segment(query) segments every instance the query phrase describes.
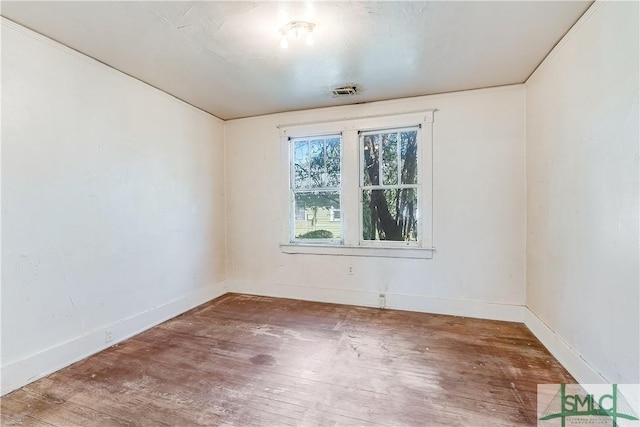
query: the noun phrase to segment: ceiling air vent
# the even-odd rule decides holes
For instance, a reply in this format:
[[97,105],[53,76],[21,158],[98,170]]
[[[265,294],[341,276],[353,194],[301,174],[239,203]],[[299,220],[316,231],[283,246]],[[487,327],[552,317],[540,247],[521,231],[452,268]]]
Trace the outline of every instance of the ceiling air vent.
[[356,86],[345,86],[341,87],[335,88],[332,91],[333,96],[338,97],[355,95],[358,91]]

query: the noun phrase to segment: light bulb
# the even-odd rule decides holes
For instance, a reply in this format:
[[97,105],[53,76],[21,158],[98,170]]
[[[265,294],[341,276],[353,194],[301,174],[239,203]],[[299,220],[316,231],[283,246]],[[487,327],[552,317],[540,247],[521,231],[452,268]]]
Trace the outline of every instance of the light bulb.
[[312,33],[309,31],[307,34],[305,41],[307,45],[312,45],[314,41]]
[[280,43],[280,47],[283,49],[286,49],[288,47],[288,43],[289,44],[286,36],[283,36]]

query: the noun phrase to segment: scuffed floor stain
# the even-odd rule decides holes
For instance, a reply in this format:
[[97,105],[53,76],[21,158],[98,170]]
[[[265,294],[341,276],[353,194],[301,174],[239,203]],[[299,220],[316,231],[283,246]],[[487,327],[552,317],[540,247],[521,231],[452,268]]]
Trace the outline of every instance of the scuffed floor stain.
[[250,359],[250,362],[256,365],[265,365],[270,366],[275,364],[275,359],[273,356],[265,354],[258,354]]
[[301,333],[297,331],[288,329],[286,329],[283,331],[285,335],[290,336],[295,339],[297,340],[304,341],[315,341],[312,339],[310,339],[303,337]]
[[254,336],[261,335],[269,336],[277,338],[281,338],[281,336],[270,332],[271,329],[267,326],[266,325],[262,325],[251,329],[251,331]]

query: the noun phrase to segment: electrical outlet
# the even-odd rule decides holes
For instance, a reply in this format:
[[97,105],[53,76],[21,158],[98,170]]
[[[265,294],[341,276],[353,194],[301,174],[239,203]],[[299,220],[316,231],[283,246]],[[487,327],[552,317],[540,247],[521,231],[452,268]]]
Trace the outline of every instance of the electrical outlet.
[[352,266],[348,266],[347,270],[347,274],[349,275],[353,275],[354,273],[353,268]]
[[105,343],[109,343],[109,342],[113,341],[113,333],[111,329],[106,329],[105,332]]
[[385,294],[379,294],[379,306],[382,310],[383,309],[386,307],[386,298]]

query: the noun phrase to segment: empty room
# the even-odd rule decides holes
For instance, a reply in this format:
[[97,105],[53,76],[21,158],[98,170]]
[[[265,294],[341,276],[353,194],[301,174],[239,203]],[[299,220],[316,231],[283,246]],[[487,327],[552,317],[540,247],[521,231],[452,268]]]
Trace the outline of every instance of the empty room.
[[640,112],[640,2],[636,1],[340,1],[1,1],[1,422],[3,426],[548,426],[597,425],[640,426]]

